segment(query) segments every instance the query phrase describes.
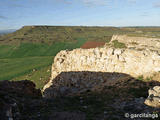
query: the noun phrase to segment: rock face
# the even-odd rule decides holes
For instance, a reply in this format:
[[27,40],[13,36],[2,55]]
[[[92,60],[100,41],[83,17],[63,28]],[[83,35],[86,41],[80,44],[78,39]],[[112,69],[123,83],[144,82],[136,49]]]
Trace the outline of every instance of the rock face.
[[[55,58],[52,66],[52,70],[51,79],[48,84],[45,85],[43,90],[45,94],[43,95],[45,96],[52,94],[53,88],[58,88],[56,87],[61,86],[65,87],[59,91],[66,91],[68,86],[68,81],[71,86],[73,84],[74,91],[78,90],[74,88],[74,87],[78,88],[80,82],[87,81],[91,81],[93,80],[95,82],[84,82],[84,85],[88,85],[88,88],[93,86],[93,84],[97,84],[100,81],[109,81],[109,80],[113,81],[117,79],[121,75],[115,76],[109,76],[102,74],[105,76],[99,75],[96,74],[105,73],[112,73],[116,72],[117,73],[128,74],[134,77],[141,76],[139,75],[149,76],[156,72],[160,71],[160,56],[157,52],[148,50],[138,51],[139,50],[125,49],[103,48],[95,48],[93,49],[76,49],[72,51],[70,51],[64,50],[58,53]],[[68,74],[66,73],[69,72]]]
[[113,35],[112,40],[111,38],[111,42],[115,40],[118,40],[120,42],[125,43],[127,47],[131,48],[142,49],[147,49],[145,48],[152,50],[156,50],[160,52],[160,38],[156,38],[142,37],[133,37],[132,35],[132,37],[125,35]]
[[160,108],[160,86],[157,86],[153,87],[153,89],[149,89],[148,93],[149,91],[149,95],[147,99],[145,100],[145,104],[149,106]]
[[94,49],[90,49],[86,50],[82,49],[76,49],[72,51],[65,51],[65,50],[58,53],[54,60],[54,63],[52,67],[52,72],[51,79],[54,79],[58,74],[62,72],[77,71],[85,71],[104,72],[116,72],[129,74],[133,76],[146,75],[150,73],[152,73],[160,71],[160,55],[156,52],[152,52],[148,50],[141,51],[128,49],[124,49],[104,48],[96,48]]

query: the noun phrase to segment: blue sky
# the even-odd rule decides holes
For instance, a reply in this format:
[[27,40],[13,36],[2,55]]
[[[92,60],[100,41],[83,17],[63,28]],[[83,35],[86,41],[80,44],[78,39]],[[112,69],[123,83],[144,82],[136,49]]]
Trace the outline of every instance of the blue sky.
[[81,26],[79,25],[86,26],[160,26],[160,0],[0,0],[0,29],[16,29],[26,25],[54,25]]

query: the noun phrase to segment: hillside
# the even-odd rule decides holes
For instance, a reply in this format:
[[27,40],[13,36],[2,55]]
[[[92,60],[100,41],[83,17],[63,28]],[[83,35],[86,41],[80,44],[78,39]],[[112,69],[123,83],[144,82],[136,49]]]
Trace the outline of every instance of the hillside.
[[67,26],[25,26],[20,29],[12,33],[10,33],[6,35],[0,36],[0,45],[3,44],[18,45],[22,43],[41,43],[52,44],[56,42],[76,42],[76,39],[80,38],[84,38],[88,41],[97,41],[106,42],[110,40],[113,34],[126,34],[130,36],[136,36],[155,37],[160,37],[160,27],[119,27],[121,28],[115,27],[93,27],[75,26],[71,26],[73,27]]
[[119,28],[113,27],[80,27],[76,26],[71,27],[63,26],[25,26],[15,32],[1,37],[0,40],[0,44],[12,44],[17,45],[17,44],[29,42],[30,43],[43,43],[52,44],[55,42],[76,42],[74,41],[78,38],[84,38],[88,40],[89,41],[105,41],[110,40],[111,36],[116,32],[119,32]]
[[[125,33],[125,35],[136,37],[144,37],[155,38],[159,38],[160,36],[160,27],[125,27],[121,28],[122,31],[126,31],[122,33]],[[127,30],[129,32],[126,32]]]

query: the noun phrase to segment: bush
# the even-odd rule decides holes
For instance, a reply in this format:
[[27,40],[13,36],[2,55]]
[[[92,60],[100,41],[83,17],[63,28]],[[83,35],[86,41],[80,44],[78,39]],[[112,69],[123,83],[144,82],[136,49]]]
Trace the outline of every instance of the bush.
[[119,40],[114,40],[113,42],[112,40],[113,46],[113,47],[118,48],[126,48],[126,45],[125,44],[118,41]]
[[139,75],[137,79],[143,81],[144,79],[143,75],[140,75],[140,77]]

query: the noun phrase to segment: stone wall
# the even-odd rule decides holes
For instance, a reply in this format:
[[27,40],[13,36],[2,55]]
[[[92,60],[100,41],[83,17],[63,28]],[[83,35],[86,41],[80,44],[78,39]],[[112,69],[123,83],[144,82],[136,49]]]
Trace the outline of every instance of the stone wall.
[[83,81],[87,81],[88,77],[85,77],[86,74],[78,74],[78,77],[73,77],[75,76],[74,72],[88,71],[93,72],[92,75],[88,75],[91,76],[93,77],[91,78],[95,78],[100,80],[94,72],[103,72],[101,73],[107,72],[111,72],[124,73],[132,76],[135,77],[142,75],[146,76],[146,77],[151,75],[156,72],[160,72],[160,56],[157,52],[148,50],[138,51],[139,50],[125,49],[105,48],[104,46],[104,48],[84,49],[75,49],[72,51],[64,50],[58,53],[54,59],[54,62],[52,66],[52,70],[51,79],[48,84],[45,85],[43,90],[46,91],[44,90],[50,87],[50,86],[54,84],[55,80],[56,77],[63,72],[73,72],[73,75],[68,75],[71,77],[67,78],[63,77],[62,79],[68,79],[75,78],[77,78],[72,81],[77,81],[77,79],[82,79]]

